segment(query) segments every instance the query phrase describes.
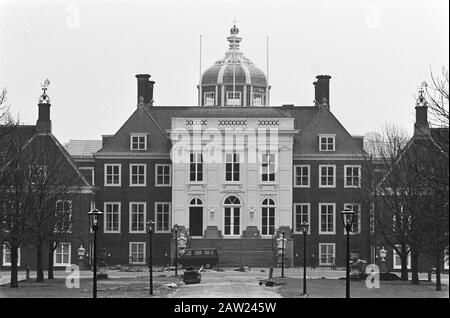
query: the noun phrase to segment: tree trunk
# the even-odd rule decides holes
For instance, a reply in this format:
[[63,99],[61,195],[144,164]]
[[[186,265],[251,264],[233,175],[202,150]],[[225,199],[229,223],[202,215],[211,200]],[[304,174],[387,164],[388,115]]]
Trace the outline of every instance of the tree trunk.
[[18,288],[18,268],[17,264],[18,258],[18,248],[16,247],[11,247],[11,251],[10,249],[11,255],[11,270],[10,287],[13,288]]
[[405,253],[401,255],[400,254],[401,264],[401,280],[406,281],[408,281],[408,268],[407,259],[406,250]]
[[51,243],[49,244],[48,255],[48,278],[49,280],[54,279],[54,266],[53,262],[54,254],[53,244]]
[[43,282],[44,280],[43,264],[42,251],[42,243],[40,242],[36,244],[37,259],[35,260],[37,261],[36,266],[36,282]]
[[418,267],[418,255],[413,249],[411,252],[411,267],[412,275],[411,284],[419,284]]
[[441,285],[441,272],[440,274],[441,253],[437,253],[436,258],[436,289],[437,291],[441,291],[442,290]]

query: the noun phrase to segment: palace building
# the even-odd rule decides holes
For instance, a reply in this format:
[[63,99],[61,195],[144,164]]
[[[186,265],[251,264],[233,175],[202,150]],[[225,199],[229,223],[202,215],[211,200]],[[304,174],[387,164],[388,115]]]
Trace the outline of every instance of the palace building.
[[288,266],[303,264],[303,238],[299,225],[305,221],[310,224],[307,236],[307,264],[319,266],[345,265],[345,236],[340,213],[345,208],[350,208],[357,212],[351,238],[351,251],[354,256],[371,261],[368,209],[360,199],[361,183],[361,166],[364,160],[363,137],[352,136],[332,113],[329,88],[331,76],[319,74],[314,82],[315,104],[306,106],[288,105],[270,105],[270,86],[264,73],[240,52],[239,30],[234,25],[227,37],[229,48],[224,57],[202,73],[198,87],[198,106],[162,106],[153,100],[154,83],[148,74],[137,74],[137,103],[130,102],[130,116],[114,135],[103,135],[101,141],[70,140],[67,148],[84,176],[96,189],[95,197],[96,207],[104,212],[103,228],[99,237],[99,245],[105,252],[107,265],[146,265],[147,255],[146,221],[155,221],[154,247],[154,262],[163,265],[172,263],[177,241],[179,256],[185,248],[218,248],[220,266],[273,266],[279,258],[280,237],[284,234],[286,262]]

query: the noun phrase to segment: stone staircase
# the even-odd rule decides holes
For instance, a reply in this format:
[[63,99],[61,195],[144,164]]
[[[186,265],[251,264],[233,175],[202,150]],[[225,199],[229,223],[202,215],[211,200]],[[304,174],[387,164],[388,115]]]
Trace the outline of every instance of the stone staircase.
[[276,254],[274,250],[274,243],[272,239],[262,239],[257,238],[253,239],[190,239],[188,248],[196,249],[205,248],[216,248],[219,256],[219,267],[237,267],[241,266],[260,267],[273,267]]

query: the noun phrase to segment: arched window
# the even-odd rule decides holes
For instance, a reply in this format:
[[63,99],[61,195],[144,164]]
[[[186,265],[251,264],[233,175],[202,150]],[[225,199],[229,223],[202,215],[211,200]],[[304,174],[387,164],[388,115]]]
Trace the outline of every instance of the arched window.
[[235,196],[228,196],[224,201],[224,235],[229,236],[233,236],[240,235],[240,207],[241,201]]
[[275,203],[272,199],[268,198],[267,198],[263,200],[262,205],[262,235],[272,235],[274,234],[275,224]]
[[198,198],[193,198],[190,202],[190,204],[188,205],[193,206],[202,206],[203,204],[202,200]]
[[229,196],[225,199],[224,204],[227,205],[240,205],[240,201],[238,197],[234,196]]

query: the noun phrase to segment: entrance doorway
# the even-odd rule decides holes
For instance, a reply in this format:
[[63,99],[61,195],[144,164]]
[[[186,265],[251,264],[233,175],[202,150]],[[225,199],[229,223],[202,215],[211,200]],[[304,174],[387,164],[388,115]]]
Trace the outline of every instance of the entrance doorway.
[[198,198],[195,198],[190,201],[189,210],[189,232],[190,236],[203,236],[203,204],[202,200]]

